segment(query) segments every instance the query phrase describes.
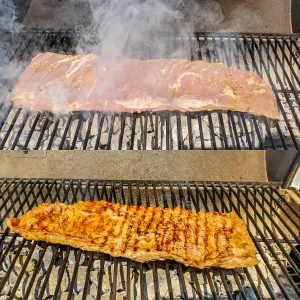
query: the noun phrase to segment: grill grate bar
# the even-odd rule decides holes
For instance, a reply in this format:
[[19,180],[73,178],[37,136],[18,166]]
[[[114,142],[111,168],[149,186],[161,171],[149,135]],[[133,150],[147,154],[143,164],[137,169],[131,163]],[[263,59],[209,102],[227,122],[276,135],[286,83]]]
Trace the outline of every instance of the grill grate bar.
[[241,148],[238,135],[236,126],[235,125],[235,124],[232,112],[229,112],[228,114],[231,120],[232,127],[234,134],[236,145],[237,146],[235,146],[237,150],[241,150]]
[[153,273],[153,277],[154,289],[155,295],[154,293],[155,299],[159,299],[161,298],[160,295],[159,286],[159,282],[157,281],[159,281],[157,272],[157,268],[155,263],[152,263]]
[[[109,146],[111,146],[111,142],[114,129],[114,126],[115,114],[112,114],[110,120],[110,125],[108,139],[106,148],[108,151],[111,147]],[[133,133],[134,135],[134,130]]]
[[191,270],[190,272],[192,281],[191,281],[193,288],[194,291],[195,289],[197,296],[196,294],[194,298],[199,297],[197,298],[203,300],[203,297],[200,286],[195,270]]
[[[102,255],[100,261],[100,270],[98,278],[98,285],[99,287],[97,293],[97,299],[101,299],[100,298],[102,291],[102,284],[104,272],[104,265],[105,259],[104,255]],[[129,280],[128,282],[130,282],[130,277]],[[130,297],[129,298],[130,300]]]
[[38,112],[35,118],[31,128],[30,129],[29,133],[26,139],[24,146],[24,150],[28,150],[28,146],[30,142],[32,136],[37,124],[41,114],[39,113]]
[[80,130],[82,126],[83,121],[83,117],[82,114],[79,118],[79,119],[76,129],[72,144],[71,145],[71,150],[74,150],[76,145],[76,141],[77,141]]
[[211,137],[211,145],[212,149],[216,149],[216,142],[215,137],[214,128],[212,120],[211,113],[209,112],[208,114],[209,126]]
[[[280,137],[280,139],[282,143],[284,150],[288,150],[288,148],[286,144],[283,136],[279,126],[280,125],[276,124],[276,128],[278,133]],[[270,131],[269,127],[268,126],[267,129],[269,133]]]
[[64,149],[64,145],[66,141],[66,137],[71,124],[72,118],[72,117],[73,116],[69,115],[66,125],[64,132],[62,136],[61,142],[59,147],[59,151],[60,150]]
[[51,150],[52,145],[55,138],[55,137],[59,123],[59,122],[58,118],[55,122],[53,130],[48,144],[47,149],[47,150]]
[[130,141],[131,141],[130,151],[131,150],[135,149],[134,148],[134,141],[135,135],[136,119],[137,118],[136,114],[133,114],[132,118],[130,118],[131,120],[131,128],[132,128]]
[[83,293],[82,299],[87,299],[88,292],[90,283],[89,277],[90,279],[90,273],[92,268],[93,258],[93,253],[90,253],[88,259],[88,265],[86,273],[85,283]]
[[[98,113],[98,126],[99,130],[98,131],[99,133],[97,134],[97,138],[95,146],[95,150],[97,150],[99,147],[100,139],[103,125],[104,121],[104,117],[103,115]],[[100,123],[99,120],[99,116],[100,118]]]
[[[255,116],[252,116],[252,120],[255,128],[255,131],[257,135],[259,143],[259,147],[257,147],[261,150],[264,150],[265,148],[263,144],[262,138],[259,130],[257,119]],[[274,142],[270,133],[270,131],[268,131],[268,136],[271,141],[272,145],[272,147],[276,148],[274,144]],[[265,124],[267,123],[266,121]]]
[[201,149],[205,150],[206,146],[205,148],[204,140],[203,127],[201,119],[201,115],[199,112],[198,117],[198,122],[200,137],[201,145]]
[[50,121],[47,119],[46,119],[43,125],[43,126],[40,131],[40,135],[39,135],[35,148],[34,146],[34,150],[39,150],[40,145],[42,140],[48,124]]
[[224,146],[226,150],[227,149],[229,148],[227,140],[226,133],[225,129],[224,122],[222,115],[219,111],[218,114],[219,121],[221,128],[222,142],[224,142]]

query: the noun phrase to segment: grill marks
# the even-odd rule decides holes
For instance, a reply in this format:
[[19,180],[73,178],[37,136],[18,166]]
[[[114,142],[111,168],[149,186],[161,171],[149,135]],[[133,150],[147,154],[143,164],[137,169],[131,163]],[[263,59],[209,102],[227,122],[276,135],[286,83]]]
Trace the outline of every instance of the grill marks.
[[129,216],[126,223],[128,223],[126,227],[128,228],[126,232],[126,236],[125,237],[123,246],[121,251],[124,252],[126,251],[129,240],[132,236],[131,232],[134,225],[133,221],[136,213],[136,210],[129,209],[129,213],[128,216]]
[[219,215],[214,213],[215,217],[211,219],[207,218],[206,223],[206,234],[207,238],[206,239],[207,241],[206,250],[207,248],[206,259],[215,259],[217,254],[219,253],[219,223],[221,220],[219,219]]
[[147,209],[145,213],[144,220],[145,221],[141,223],[137,231],[138,236],[144,236],[146,232],[148,232],[149,229],[155,215],[155,211],[151,209]]
[[[194,255],[194,251],[198,250],[197,249],[197,241],[199,241],[198,235],[200,234],[197,229],[197,221],[196,214],[189,212],[187,221],[186,230],[186,238],[185,242],[186,256],[189,257],[188,253],[192,253],[193,256],[190,258],[197,260],[197,256]],[[199,224],[200,228],[199,229],[203,226],[203,224]],[[200,246],[198,249],[201,251],[201,250]]]
[[[205,232],[203,236],[204,244],[204,260],[206,260],[207,254],[208,242],[207,238],[208,234],[207,226],[208,227],[206,214],[204,217],[205,220],[204,221],[205,226],[204,224],[204,226]],[[199,242],[201,243],[201,236]],[[199,223],[199,220],[198,221]]]
[[119,244],[120,245],[116,244],[116,251],[124,252],[126,248],[126,238],[128,235],[128,231],[130,227],[129,223],[131,219],[129,213],[128,215],[128,210],[129,206],[125,206],[126,210],[124,211],[122,221],[119,230],[120,234],[119,235]]
[[171,219],[172,219],[172,213],[169,211],[165,211],[163,220],[164,219],[161,226],[162,228],[161,245],[158,245],[157,250],[162,250],[164,249],[169,252],[170,251],[172,251],[172,238],[171,238],[174,231],[173,223]]
[[[109,229],[107,230],[107,234],[106,239],[104,242],[104,243],[108,241],[109,239],[109,243],[108,245],[111,251],[113,251],[114,247],[114,243],[113,243],[115,236],[115,228],[116,228],[120,227],[118,225],[119,221],[118,218],[120,215],[120,205],[114,205],[116,206],[111,205],[110,210],[111,208],[114,214],[115,214],[115,218],[117,218],[117,220],[116,220],[113,218],[111,219],[109,223],[110,223]],[[120,230],[119,233],[121,232]]]
[[234,213],[227,214],[210,212],[206,213],[199,213],[186,210],[178,207],[174,209],[157,207],[133,206],[114,204],[104,201],[98,202],[79,202],[72,205],[44,203],[21,217],[7,220],[8,227],[28,239],[39,240],[68,245],[86,250],[103,252],[115,256],[121,256],[143,262],[153,260],[173,259],[186,265],[202,268],[216,266],[227,268],[251,266],[257,263],[255,247],[248,233],[244,222]]
[[189,235],[190,231],[189,224],[188,222],[191,217],[191,211],[187,211],[187,215],[185,219],[184,220],[184,226],[185,224],[184,233],[184,249],[187,251]]
[[181,257],[185,257],[185,253],[183,252],[186,252],[185,245],[185,223],[183,211],[181,209],[177,208],[178,209],[175,209],[177,215],[176,220],[177,218],[175,229],[175,240],[174,251],[176,254],[177,255]]
[[158,250],[159,242],[158,243],[159,237],[159,225],[162,221],[163,215],[164,214],[163,209],[159,208],[156,214],[154,212],[152,221],[150,224],[148,231],[149,236],[150,240],[151,238],[153,239],[151,244],[152,244],[153,249]]
[[133,222],[135,221],[133,220],[131,228],[132,234],[128,239],[128,247],[132,249],[134,250],[132,251],[137,251],[138,249],[137,245],[138,241],[138,233],[140,230],[139,228],[141,223],[143,222],[144,217],[146,209],[145,207],[139,206],[137,207],[136,208],[136,216],[137,222]]

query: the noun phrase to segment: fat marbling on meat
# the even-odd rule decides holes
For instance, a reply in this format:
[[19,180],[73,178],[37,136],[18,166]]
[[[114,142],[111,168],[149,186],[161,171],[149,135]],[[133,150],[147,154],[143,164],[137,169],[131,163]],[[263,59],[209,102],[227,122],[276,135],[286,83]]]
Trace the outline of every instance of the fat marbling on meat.
[[121,59],[109,61],[93,54],[83,55],[66,55],[47,52],[37,54],[21,75],[13,90],[12,99],[16,107],[26,107],[36,111],[66,112],[71,111],[95,111],[128,112],[154,111],[163,110],[194,111],[227,110],[245,112],[259,116],[265,116],[275,121],[280,119],[275,97],[273,91],[263,79],[254,73],[226,66],[221,63],[210,63],[200,60],[194,61],[174,59],[141,60],[133,59]]

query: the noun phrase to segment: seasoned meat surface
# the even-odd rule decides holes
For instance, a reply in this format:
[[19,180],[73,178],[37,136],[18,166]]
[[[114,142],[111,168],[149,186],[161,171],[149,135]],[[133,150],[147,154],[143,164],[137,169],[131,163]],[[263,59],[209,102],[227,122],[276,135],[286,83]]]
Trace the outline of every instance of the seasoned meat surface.
[[12,93],[12,100],[17,107],[26,107],[36,111],[66,112],[71,111],[99,111],[122,112],[133,112],[167,110],[192,111],[227,110],[245,112],[255,115],[265,116],[274,120],[280,119],[274,94],[272,90],[263,79],[254,73],[229,67],[219,63],[210,63],[203,61],[193,61],[173,59],[142,60],[130,59],[123,59],[108,61],[92,54],[86,55],[66,55],[47,52],[36,55],[20,77]]
[[95,202],[91,201],[85,202],[81,201],[72,205],[57,203],[52,204],[46,203],[42,204],[20,217],[7,219],[7,224],[10,229],[28,239],[68,245],[85,250],[103,252],[113,256],[129,258],[141,262],[170,259],[175,260],[186,265],[201,268],[213,267],[234,268],[252,266],[258,263],[255,247],[247,231],[245,223],[235,213],[203,212],[198,213],[180,208],[171,209],[167,208],[123,205],[102,201]]

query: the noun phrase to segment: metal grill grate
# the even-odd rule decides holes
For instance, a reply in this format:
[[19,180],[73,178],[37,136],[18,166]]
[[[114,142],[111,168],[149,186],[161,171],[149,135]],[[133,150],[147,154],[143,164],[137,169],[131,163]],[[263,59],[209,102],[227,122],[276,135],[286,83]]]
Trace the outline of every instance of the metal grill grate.
[[[14,108],[11,104],[0,105],[0,149],[120,149],[268,149],[300,149],[300,90],[299,35],[281,35],[218,33],[199,33],[192,37],[154,37],[145,40],[147,45],[141,45],[132,56],[143,58],[169,58],[176,48],[177,57],[193,59],[201,59],[213,62],[222,62],[227,65],[253,71],[263,77],[274,90],[283,121],[273,128],[266,118],[240,113],[224,111],[193,113],[165,112],[157,112],[109,114],[98,112],[75,113],[71,115],[57,116],[47,113],[36,113],[23,109]],[[79,35],[69,31],[53,32],[44,31],[39,33],[24,32],[16,35],[4,35],[11,61],[19,61],[26,65],[33,55],[40,51],[51,51],[74,54],[79,40]],[[87,53],[92,42],[86,41]],[[161,39],[165,40],[160,50]]]
[[[48,180],[2,179],[0,183],[0,230],[0,295],[9,299],[78,299],[118,299],[122,298],[131,299],[254,299],[298,299],[300,295],[299,283],[295,283],[293,279],[300,274],[298,262],[300,255],[298,246],[299,242],[300,216],[299,211],[281,195],[280,190],[276,185],[224,183],[176,182],[121,182]],[[245,221],[256,246],[261,262],[258,266],[244,269],[227,270],[219,269],[196,270],[171,261],[164,262],[138,263],[129,260],[113,258],[99,253],[91,253],[63,246],[50,245],[45,243],[27,241],[6,229],[4,221],[8,216],[19,216],[43,201],[53,202],[58,201],[72,203],[79,199],[106,199],[112,202],[170,207],[178,206],[197,211],[236,211]],[[293,250],[293,256],[288,255]]]

